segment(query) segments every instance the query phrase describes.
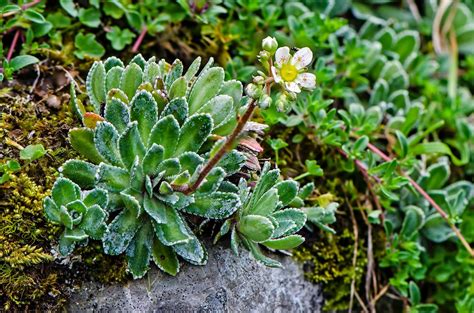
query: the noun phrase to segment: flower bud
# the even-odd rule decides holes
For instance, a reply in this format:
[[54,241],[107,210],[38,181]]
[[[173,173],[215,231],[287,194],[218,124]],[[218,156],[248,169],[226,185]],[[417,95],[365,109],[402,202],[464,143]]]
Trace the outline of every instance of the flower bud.
[[268,61],[271,57],[271,54],[267,51],[263,50],[259,52],[258,58],[260,62],[264,63]]
[[261,88],[256,85],[251,83],[247,85],[245,90],[247,95],[252,98],[254,99],[258,99],[262,93],[262,92]]
[[268,108],[271,104],[272,102],[272,98],[269,96],[265,94],[260,97],[259,104],[260,108],[264,109]]
[[269,36],[262,40],[262,48],[267,51],[272,55],[275,53],[278,47],[278,43],[277,40],[273,37],[271,37]]
[[288,105],[288,99],[286,95],[285,94],[281,94],[276,102],[277,111],[282,112],[286,111],[287,103]]
[[260,76],[256,76],[253,78],[253,82],[258,85],[263,85],[265,83],[265,79],[264,77],[259,75]]

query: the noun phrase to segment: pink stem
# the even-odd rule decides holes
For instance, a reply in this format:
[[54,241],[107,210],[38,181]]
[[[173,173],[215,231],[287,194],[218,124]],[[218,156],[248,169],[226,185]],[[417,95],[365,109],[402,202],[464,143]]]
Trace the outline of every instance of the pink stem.
[[132,52],[136,53],[138,51],[141,44],[147,32],[147,28],[148,27],[144,26],[139,36],[134,44],[132,48]]
[[7,57],[7,61],[11,61],[10,60],[12,56],[18,41],[18,39],[20,35],[21,31],[18,29],[15,33],[15,34],[8,52]]
[[[433,206],[443,219],[447,222],[450,227],[455,233],[471,256],[474,257],[474,252],[473,250],[458,228],[450,221],[447,213],[430,197],[426,191],[409,176],[406,173],[402,172],[402,175],[406,177],[410,182],[413,187]],[[388,162],[393,160],[392,159],[376,147],[369,143],[368,146],[369,149],[378,155],[384,160]]]

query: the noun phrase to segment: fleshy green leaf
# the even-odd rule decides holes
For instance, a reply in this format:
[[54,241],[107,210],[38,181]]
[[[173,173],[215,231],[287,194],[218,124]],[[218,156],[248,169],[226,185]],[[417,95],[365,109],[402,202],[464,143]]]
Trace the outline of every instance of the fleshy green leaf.
[[285,206],[289,204],[296,196],[298,191],[298,184],[294,181],[290,180],[286,180],[275,185],[276,190],[277,188],[279,200],[281,201],[283,206]]
[[69,140],[74,149],[89,160],[94,163],[98,164],[104,160],[96,149],[94,141],[94,133],[91,129],[85,128],[75,128],[69,131]]
[[104,234],[106,230],[106,226],[105,222],[107,215],[106,213],[99,205],[95,204],[88,208],[85,215],[83,216],[81,224],[78,226],[82,229],[93,239],[100,240]]
[[274,230],[273,238],[277,238],[290,235],[298,231],[305,225],[306,221],[306,215],[302,210],[296,209],[291,208],[289,209],[281,210],[273,213],[272,216],[278,223],[278,227]]
[[175,276],[179,271],[179,262],[177,258],[176,254],[172,248],[164,245],[156,238],[154,238],[151,250],[152,256],[155,263],[159,268],[168,274]]
[[106,88],[106,92],[107,94],[110,90],[120,88],[120,84],[121,78],[123,74],[124,68],[119,66],[115,66],[107,72],[106,77],[106,85],[105,83]]
[[187,229],[181,216],[171,207],[165,206],[166,216],[166,224],[162,224],[154,223],[155,231],[159,239],[164,245],[169,246],[187,242],[191,239],[191,235]]
[[127,105],[117,98],[113,98],[109,101],[108,101],[105,107],[105,111],[104,115],[105,119],[113,125],[117,130],[120,134],[124,132],[127,126],[130,121],[130,114]]
[[275,229],[271,221],[267,218],[263,216],[255,215],[246,215],[239,220],[238,226],[239,232],[245,236],[248,239],[255,242],[262,242],[267,240],[271,238],[274,230]]
[[88,162],[80,160],[68,160],[61,166],[60,170],[63,175],[79,185],[80,187],[88,189],[93,187],[95,183],[95,179],[97,168],[97,166]]
[[94,205],[98,205],[102,208],[104,209],[107,207],[109,198],[107,193],[108,192],[100,188],[95,188],[93,189],[87,193],[83,200],[83,202],[86,207],[90,207]]
[[267,241],[263,242],[262,244],[269,248],[273,249],[282,250],[292,249],[295,248],[300,245],[304,242],[304,238],[302,236],[298,235],[292,235],[278,239],[274,239]]
[[109,191],[115,192],[119,192],[129,187],[130,180],[130,173],[122,168],[113,166],[103,163],[101,163],[98,168],[96,179],[98,185]]
[[159,165],[162,161],[163,159],[164,151],[163,147],[153,143],[146,153],[143,159],[143,166],[144,174],[147,175],[154,175],[158,174],[157,169]]
[[108,229],[103,238],[103,242],[104,252],[111,255],[118,255],[122,253],[126,250],[134,236],[136,232],[141,224],[141,220],[137,216],[137,212],[133,210],[126,208],[111,222]]
[[179,124],[182,124],[186,119],[188,115],[188,105],[185,98],[176,98],[176,99],[172,99],[166,106],[161,114],[161,117],[166,117],[164,116],[172,115],[175,117]]
[[186,95],[187,87],[187,82],[185,78],[186,77],[180,77],[174,81],[170,88],[169,94],[169,98],[172,99],[183,97]]
[[174,154],[180,133],[179,123],[177,121],[172,115],[170,115],[161,119],[156,123],[151,132],[149,140],[149,145],[154,144],[161,145],[164,149],[164,158],[169,158]]
[[201,73],[201,74],[194,84],[191,90],[190,94],[188,98],[189,108],[190,114],[193,114],[199,110],[203,105],[216,96],[221,88],[222,84],[224,80],[224,69],[217,67],[215,67]]
[[134,122],[130,123],[128,127],[120,137],[119,140],[119,148],[122,162],[128,169],[132,166],[137,156],[140,160],[144,158],[145,152],[145,147],[141,139],[138,128],[138,124],[135,120]]
[[134,279],[137,279],[143,277],[149,269],[149,263],[151,255],[151,249],[153,237],[153,229],[151,223],[147,222],[136,233],[134,238],[130,244],[126,251],[128,263],[128,268],[132,274]]
[[100,113],[101,108],[101,104],[105,102],[106,94],[105,86],[106,76],[104,65],[102,62],[95,62],[91,68],[88,73],[86,81],[86,87],[89,98],[94,107],[94,113]]
[[97,124],[94,135],[94,140],[95,146],[100,155],[111,164],[117,166],[122,166],[123,164],[121,160],[118,144],[119,135],[116,129],[111,123],[105,121]]
[[57,179],[52,188],[52,198],[57,206],[60,207],[76,200],[80,199],[81,192],[79,186],[78,186],[70,180],[66,178],[61,177]]
[[208,115],[199,114],[195,114],[188,119],[184,124],[182,128],[178,143],[174,155],[178,155],[178,156],[182,153],[189,151],[193,152],[197,152],[205,141],[206,141],[211,132],[213,127],[212,118]]
[[164,204],[164,203],[153,197],[145,196],[144,199],[143,206],[146,212],[154,219],[156,223],[160,224],[164,224],[167,222],[166,218],[167,210]]
[[195,202],[182,209],[186,212],[208,218],[215,219],[223,219],[228,217],[236,211],[240,205],[240,199],[236,194],[220,192],[215,192],[205,195],[199,196],[195,196]]
[[142,70],[140,66],[135,63],[132,63],[127,66],[123,72],[121,79],[120,85],[120,89],[124,91],[130,101],[134,96],[136,91],[142,82]]
[[233,116],[235,115],[233,108],[233,100],[230,96],[224,95],[218,95],[210,100],[200,108],[197,111],[197,113],[206,113],[210,114],[213,120],[214,128],[216,128],[220,126]]
[[61,221],[60,210],[59,208],[50,197],[46,197],[43,202],[44,210],[46,217],[51,221],[56,223],[60,223]]

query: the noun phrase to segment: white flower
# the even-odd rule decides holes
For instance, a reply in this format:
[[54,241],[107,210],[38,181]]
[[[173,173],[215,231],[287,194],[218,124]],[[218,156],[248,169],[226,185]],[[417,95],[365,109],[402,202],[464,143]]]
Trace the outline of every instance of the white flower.
[[289,47],[282,47],[277,49],[275,56],[275,64],[271,69],[275,82],[284,84],[287,90],[293,92],[297,93],[301,92],[301,88],[314,89],[316,84],[316,78],[314,74],[309,73],[305,73],[306,66],[307,66],[311,63],[313,56],[312,51],[307,47],[300,49],[292,56],[291,56]]

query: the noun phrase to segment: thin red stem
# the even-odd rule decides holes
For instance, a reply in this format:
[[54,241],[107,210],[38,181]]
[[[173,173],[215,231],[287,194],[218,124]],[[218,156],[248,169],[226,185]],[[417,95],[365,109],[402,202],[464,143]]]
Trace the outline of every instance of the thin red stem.
[[7,55],[7,61],[11,61],[10,60],[12,56],[18,41],[21,31],[18,29],[15,33],[15,34],[13,38],[12,42]]
[[139,36],[134,44],[132,48],[132,52],[136,53],[138,51],[141,44],[147,32],[147,28],[148,27],[144,26]]
[[[424,189],[409,176],[405,173],[401,172],[403,176],[404,176],[409,180],[411,184],[420,194],[422,196],[433,206],[443,219],[447,222],[450,227],[455,233],[471,256],[474,257],[474,252],[471,247],[458,228],[450,221],[449,216],[428,194]],[[384,160],[388,162],[393,160],[392,159],[372,144],[369,143],[368,146],[369,149],[378,155]]]

